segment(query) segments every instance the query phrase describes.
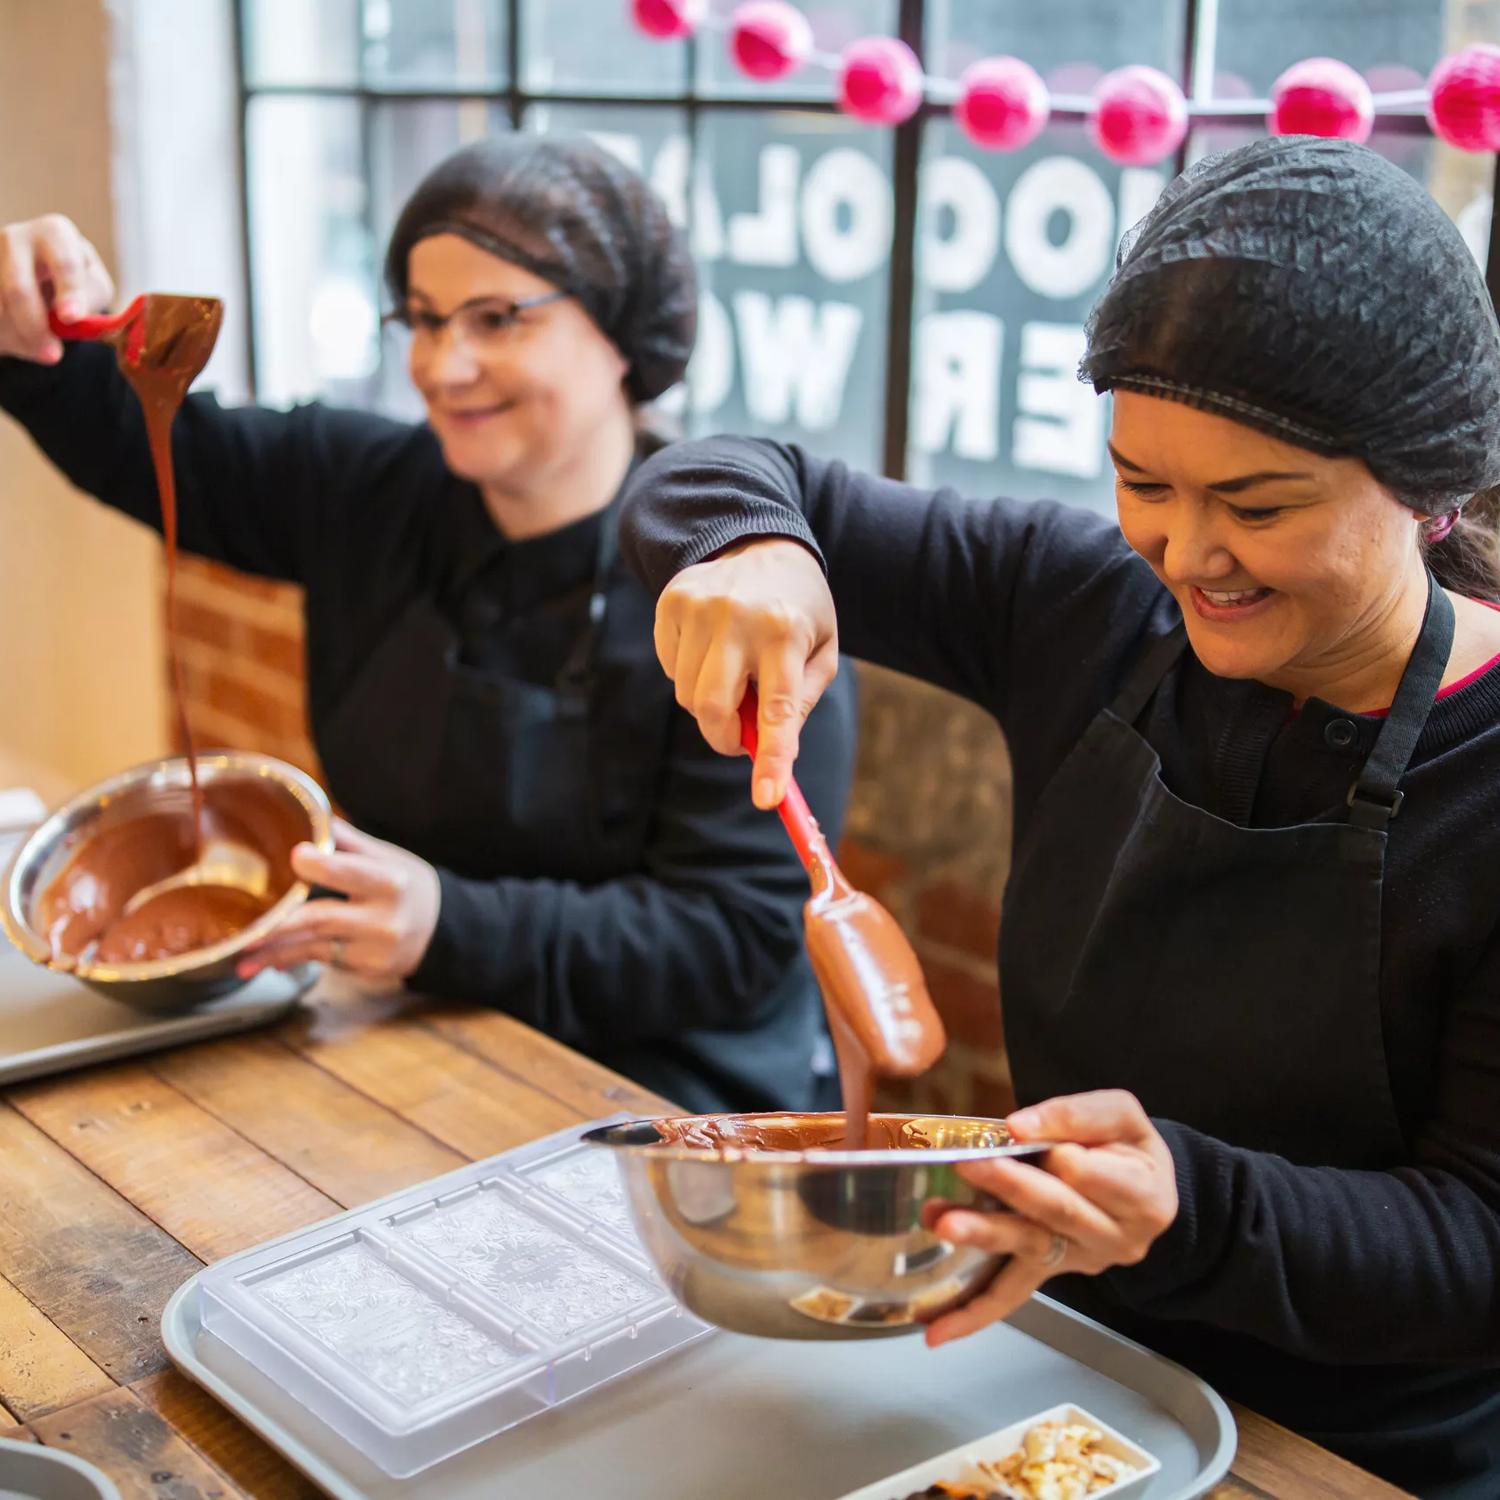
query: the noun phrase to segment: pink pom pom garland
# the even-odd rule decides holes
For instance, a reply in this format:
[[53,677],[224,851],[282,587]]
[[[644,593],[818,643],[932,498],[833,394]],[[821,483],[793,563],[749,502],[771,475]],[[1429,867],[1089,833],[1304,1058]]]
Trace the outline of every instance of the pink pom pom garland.
[[632,17],[638,29],[652,38],[665,40],[681,38],[692,35],[707,13],[708,0],[632,0]]
[[911,117],[922,102],[925,79],[919,61],[910,47],[896,38],[876,36],[853,42],[844,52],[840,71],[838,95],[840,107],[848,114],[867,123],[897,125]]
[[1500,152],[1500,46],[1479,42],[1437,63],[1429,77],[1428,119],[1437,135],[1449,144],[1465,151]]
[[1306,134],[1365,142],[1373,131],[1374,99],[1368,84],[1353,68],[1333,58],[1312,58],[1293,65],[1282,73],[1271,89],[1272,108],[1267,127],[1275,134]]
[[812,51],[813,36],[805,15],[785,0],[748,0],[735,8],[730,21],[729,48],[731,57],[738,69],[748,77],[761,81],[771,81],[787,75],[802,65]]
[[1050,115],[1050,101],[1045,83],[1030,65],[1015,57],[999,57],[977,60],[963,73],[954,112],[958,125],[972,142],[987,149],[1016,150],[1028,144],[1044,129]]
[[1186,101],[1178,85],[1158,70],[1140,65],[1117,69],[1100,80],[1093,93],[1094,108],[1089,121],[1092,138],[1107,157],[1122,164],[1142,166],[1155,164],[1174,152],[1186,136],[1189,118]]
[[667,40],[687,38],[701,29],[726,33],[731,57],[738,70],[755,81],[777,81],[808,62],[835,73],[839,108],[865,123],[899,125],[912,117],[927,98],[953,106],[955,122],[971,142],[985,149],[1014,150],[1033,141],[1051,119],[1086,121],[1101,152],[1123,165],[1153,165],[1177,151],[1192,123],[1237,126],[1265,108],[1267,127],[1274,134],[1314,134],[1363,142],[1370,137],[1378,114],[1408,123],[1422,109],[1434,134],[1451,146],[1471,152],[1500,152],[1500,45],[1475,43],[1437,63],[1423,88],[1398,88],[1390,70],[1371,74],[1383,87],[1377,93],[1357,71],[1337,59],[1312,57],[1290,67],[1275,82],[1269,100],[1195,98],[1187,102],[1175,81],[1157,69],[1139,65],[1120,68],[1100,79],[1092,94],[1052,92],[1025,61],[1012,57],[985,58],[971,65],[958,82],[925,75],[914,52],[896,37],[871,36],[851,44],[841,56],[817,51],[808,19],[790,0],[742,0],[727,19],[711,13],[709,0],[628,0],[634,24],[644,35]]

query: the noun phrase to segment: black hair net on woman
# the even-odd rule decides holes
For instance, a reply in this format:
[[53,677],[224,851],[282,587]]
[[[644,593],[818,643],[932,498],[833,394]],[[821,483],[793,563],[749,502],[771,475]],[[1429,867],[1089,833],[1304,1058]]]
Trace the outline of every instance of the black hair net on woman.
[[1121,247],[1116,274],[1092,313],[1080,376],[1100,390],[1124,389],[1171,399],[1231,418],[1316,453],[1357,456],[1400,501],[1427,515],[1455,509],[1500,480],[1500,328],[1480,270],[1454,224],[1419,184],[1375,152],[1352,143],[1309,137],[1278,137],[1204,159],[1176,179]]
[[592,141],[513,134],[478,141],[446,158],[422,180],[400,213],[387,250],[384,275],[390,295],[401,305],[407,297],[409,252],[421,239],[452,232],[572,294],[630,363],[626,387],[635,403],[650,402],[682,378],[695,340],[697,295],[695,271],[685,240],[670,221],[664,204],[636,172]]

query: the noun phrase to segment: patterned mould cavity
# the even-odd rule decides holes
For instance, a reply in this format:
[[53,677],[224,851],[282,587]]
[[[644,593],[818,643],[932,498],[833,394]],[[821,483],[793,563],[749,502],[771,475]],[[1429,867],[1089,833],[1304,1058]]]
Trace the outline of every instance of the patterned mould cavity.
[[382,1259],[368,1243],[356,1240],[271,1272],[251,1284],[257,1294],[398,1403],[410,1408],[516,1364],[531,1350],[496,1336],[440,1301]]
[[612,1117],[548,1137],[220,1262],[199,1277],[200,1311],[207,1333],[225,1342],[394,1478],[407,1478],[525,1419],[626,1373],[709,1332],[677,1305],[653,1272],[638,1243],[613,1160],[579,1146],[579,1135]]
[[614,1253],[565,1232],[540,1216],[546,1209],[529,1212],[508,1196],[503,1185],[488,1181],[462,1195],[387,1221],[395,1232],[466,1280],[492,1294],[500,1305],[545,1337],[563,1338],[637,1308],[648,1307],[660,1299],[661,1284],[623,1267]]
[[515,1169],[529,1181],[539,1184],[552,1194],[598,1221],[632,1244],[638,1242],[617,1163],[607,1153],[584,1145],[576,1145]]

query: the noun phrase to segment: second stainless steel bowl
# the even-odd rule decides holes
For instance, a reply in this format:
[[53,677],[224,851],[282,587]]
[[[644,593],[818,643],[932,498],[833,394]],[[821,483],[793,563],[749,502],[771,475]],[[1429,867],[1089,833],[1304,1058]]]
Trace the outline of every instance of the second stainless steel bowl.
[[235,963],[246,948],[264,937],[308,896],[308,888],[290,873],[289,856],[294,844],[305,840],[331,851],[330,803],[317,783],[298,769],[270,756],[248,752],[213,752],[197,756],[198,773],[211,808],[217,795],[233,797],[240,812],[257,830],[257,844],[270,865],[273,905],[248,926],[213,946],[162,959],[114,964],[88,960],[60,964],[35,920],[39,898],[82,846],[103,830],[171,807],[189,818],[187,760],[176,757],[137,766],[83,791],[51,815],[21,844],[4,875],[0,893],[0,925],[15,945],[38,965],[69,968],[84,983],[137,1009],[159,1012],[185,1011],[240,985]]
[[732,1145],[734,1139],[775,1138],[782,1121],[791,1127],[782,1138],[839,1138],[844,1117],[829,1115],[701,1117],[728,1146],[710,1150],[665,1141],[656,1121],[644,1120],[598,1128],[583,1139],[614,1154],[642,1241],[666,1284],[691,1312],[720,1327],[759,1336],[814,1340],[873,1338],[909,1333],[985,1287],[1005,1258],[940,1240],[924,1224],[923,1207],[930,1199],[999,1212],[1003,1206],[959,1177],[960,1163],[996,1156],[1036,1157],[1047,1145],[1011,1143],[1002,1121],[967,1117],[884,1115],[872,1117],[881,1138],[910,1142],[901,1148],[869,1150],[768,1150]]

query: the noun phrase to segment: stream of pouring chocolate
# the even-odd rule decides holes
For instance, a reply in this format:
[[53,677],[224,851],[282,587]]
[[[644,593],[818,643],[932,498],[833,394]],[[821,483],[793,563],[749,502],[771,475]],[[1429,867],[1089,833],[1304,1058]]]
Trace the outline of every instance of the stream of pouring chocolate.
[[222,321],[222,303],[216,298],[177,296],[147,296],[143,312],[144,332],[130,343],[139,355],[121,357],[121,369],[141,402],[160,499],[166,557],[169,654],[176,721],[189,766],[198,852],[202,847],[202,796],[190,726],[187,715],[177,625],[178,513],[171,440],[171,427],[191,384],[207,363]]
[[166,560],[169,657],[177,728],[189,764],[191,819],[164,805],[104,828],[79,848],[38,900],[37,925],[47,935],[55,963],[70,965],[85,959],[106,963],[131,963],[164,958],[208,947],[243,929],[269,908],[290,883],[290,871],[283,871],[270,898],[223,885],[193,885],[162,891],[128,914],[124,907],[144,887],[188,868],[201,857],[210,830],[265,852],[265,843],[230,804],[206,810],[186,706],[177,621],[178,509],[171,441],[172,425],[190,386],[208,361],[222,322],[222,304],[217,298],[154,294],[146,297],[140,315],[111,337],[122,373],[140,400],[160,500]]

